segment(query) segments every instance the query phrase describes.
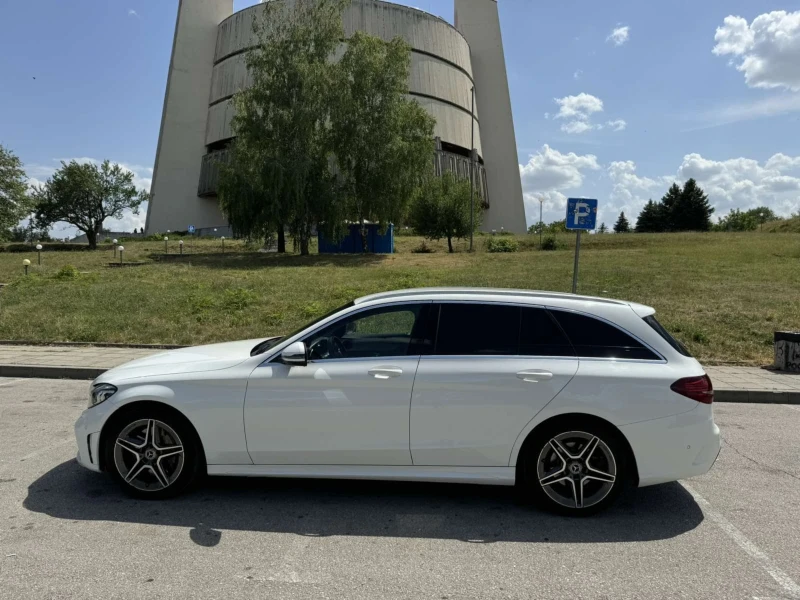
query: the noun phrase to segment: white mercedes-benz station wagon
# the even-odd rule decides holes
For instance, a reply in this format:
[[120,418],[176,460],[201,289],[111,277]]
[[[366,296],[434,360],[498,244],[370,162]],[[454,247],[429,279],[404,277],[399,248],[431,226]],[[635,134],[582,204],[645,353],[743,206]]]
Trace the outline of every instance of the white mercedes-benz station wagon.
[[109,472],[131,495],[158,499],[177,494],[203,475],[402,480],[515,485],[542,507],[568,514],[587,514],[607,507],[627,484],[646,486],[707,473],[720,451],[719,430],[712,417],[712,384],[699,363],[655,320],[653,308],[629,302],[559,293],[492,289],[441,289],[391,291],[360,298],[287,336],[210,345],[165,352],[109,370],[91,384],[89,406],[75,423],[79,463],[92,470]]

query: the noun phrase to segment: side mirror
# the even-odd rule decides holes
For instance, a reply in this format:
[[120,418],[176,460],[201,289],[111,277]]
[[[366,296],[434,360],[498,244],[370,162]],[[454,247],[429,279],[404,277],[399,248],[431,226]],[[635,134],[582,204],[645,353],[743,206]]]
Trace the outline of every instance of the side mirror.
[[308,361],[307,358],[307,349],[304,342],[294,342],[285,348],[281,353],[281,361],[285,364],[291,366],[306,366]]

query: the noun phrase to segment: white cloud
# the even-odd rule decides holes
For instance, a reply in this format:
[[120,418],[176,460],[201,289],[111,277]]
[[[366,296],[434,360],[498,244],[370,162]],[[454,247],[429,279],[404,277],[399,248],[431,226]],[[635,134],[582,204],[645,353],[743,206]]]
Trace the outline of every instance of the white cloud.
[[628,41],[630,28],[629,26],[621,26],[619,23],[618,26],[612,30],[606,39],[607,42],[611,42],[615,46],[620,46],[624,44]]
[[595,124],[591,122],[592,115],[603,112],[604,108],[603,101],[597,97],[586,93],[581,93],[574,96],[567,96],[553,99],[559,106],[559,111],[554,118],[568,120],[561,125],[561,131],[570,134],[579,134],[594,130],[602,130],[607,127],[615,131],[623,131],[628,124],[622,119],[609,121],[604,124]]
[[580,134],[598,127],[594,126],[585,121],[574,120],[567,123],[562,124],[561,130],[569,134]]
[[775,154],[762,165],[758,161],[742,157],[719,161],[705,158],[699,154],[693,153],[685,156],[677,174],[679,179],[695,178],[709,195],[710,202],[717,207],[718,216],[727,213],[730,208],[746,209],[761,205],[765,205],[782,214],[787,214],[800,209],[800,178],[786,174],[800,167],[800,157],[790,157],[783,154]]
[[701,125],[690,127],[687,131],[708,128],[743,121],[784,115],[800,111],[800,94],[788,93],[761,99],[751,102],[731,104],[716,107],[710,110],[689,117],[700,121]]
[[555,98],[554,100],[560,107],[559,111],[555,118],[574,118],[582,120],[587,120],[591,114],[603,111],[603,104],[602,100],[595,96],[585,93],[581,93],[573,96],[566,96],[562,98]]
[[544,198],[545,223],[563,218],[567,198],[563,191],[579,188],[583,184],[586,172],[599,170],[600,166],[595,155],[578,155],[574,153],[563,154],[545,144],[536,154],[530,156],[528,163],[520,166],[520,172],[526,209],[526,214],[530,216],[529,222],[539,221],[539,199]]
[[583,72],[580,68],[573,73],[573,77],[576,81],[577,80],[582,76]]
[[615,218],[621,212],[625,212],[632,224],[648,199],[652,198],[656,200],[662,196],[675,178],[668,176],[653,178],[639,176],[636,172],[637,167],[634,161],[627,161],[614,161],[607,167],[607,173],[612,183],[612,189],[609,197],[609,201],[601,204],[604,218],[610,219]]
[[133,9],[129,9],[128,12],[128,16],[133,16],[138,18],[139,16],[137,12]]
[[545,119],[549,119],[550,117],[550,113],[545,111],[544,116]]
[[789,13],[781,10],[762,14],[756,17],[749,25],[743,17],[730,15],[725,18],[722,26],[717,28],[715,36],[715,45],[712,52],[718,56],[731,55],[742,60],[735,67],[744,74],[746,84],[750,87],[761,88],[783,88],[800,92],[800,11]]

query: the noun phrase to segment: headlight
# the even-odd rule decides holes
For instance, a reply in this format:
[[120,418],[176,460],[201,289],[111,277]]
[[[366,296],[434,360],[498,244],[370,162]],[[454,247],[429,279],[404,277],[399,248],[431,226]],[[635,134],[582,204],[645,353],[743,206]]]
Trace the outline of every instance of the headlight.
[[105,383],[93,385],[90,391],[90,397],[89,408],[93,407],[111,397],[118,389],[113,385]]

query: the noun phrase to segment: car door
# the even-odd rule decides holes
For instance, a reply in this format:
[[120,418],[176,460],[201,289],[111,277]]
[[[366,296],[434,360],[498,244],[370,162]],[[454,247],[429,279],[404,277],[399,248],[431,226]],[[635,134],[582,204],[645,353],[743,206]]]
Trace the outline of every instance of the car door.
[[494,303],[444,303],[433,306],[432,311],[439,310],[434,352],[420,359],[411,404],[410,431],[413,465],[464,466],[508,466],[514,442],[527,423],[561,391],[577,372],[578,364],[572,346],[546,309]]
[[409,430],[409,411],[412,389],[422,347],[421,335],[431,303],[401,303],[354,311],[304,338],[309,350],[307,366],[288,366],[275,359],[255,369],[249,379],[245,402],[245,427],[248,451],[255,464],[334,465],[410,465]]

